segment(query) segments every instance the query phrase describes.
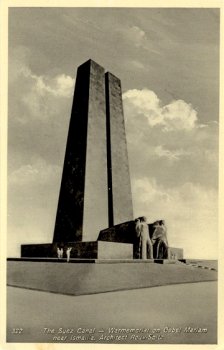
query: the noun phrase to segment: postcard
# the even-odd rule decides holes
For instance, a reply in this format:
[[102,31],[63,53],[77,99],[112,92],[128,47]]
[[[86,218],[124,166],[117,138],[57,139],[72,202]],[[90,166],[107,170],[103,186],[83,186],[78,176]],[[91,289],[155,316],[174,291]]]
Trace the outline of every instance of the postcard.
[[179,2],[163,4],[159,2],[74,2],[14,2],[2,3],[2,104],[2,117],[1,248],[2,336],[2,349],[33,348],[37,349],[121,346],[172,348],[181,344],[188,348],[219,349],[224,344],[222,330],[223,314],[221,300],[223,294],[222,285],[223,259],[220,253],[223,247],[222,230],[223,187],[222,178],[223,163],[222,76],[222,54],[223,2]]

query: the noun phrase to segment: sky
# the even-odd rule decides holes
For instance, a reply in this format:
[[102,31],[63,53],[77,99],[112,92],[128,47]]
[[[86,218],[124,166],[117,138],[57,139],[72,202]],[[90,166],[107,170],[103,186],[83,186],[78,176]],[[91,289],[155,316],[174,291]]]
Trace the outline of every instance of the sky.
[[9,47],[8,166],[8,256],[20,256],[20,244],[31,243],[48,243],[52,242],[61,177],[77,67],[90,58],[121,79],[134,212],[135,217],[145,215],[150,223],[161,217],[167,222],[169,246],[184,248],[184,257],[195,258],[216,259],[218,252],[218,143],[219,117],[219,9],[125,8],[9,8]]

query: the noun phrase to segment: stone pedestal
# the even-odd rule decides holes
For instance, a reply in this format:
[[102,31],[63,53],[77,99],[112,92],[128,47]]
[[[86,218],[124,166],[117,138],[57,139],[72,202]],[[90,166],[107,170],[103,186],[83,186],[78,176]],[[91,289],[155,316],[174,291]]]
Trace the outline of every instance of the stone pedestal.
[[[73,295],[92,294],[113,291],[160,286],[169,284],[217,280],[217,272],[198,268],[179,263],[165,264],[155,264],[150,261],[134,260],[128,262],[112,260],[110,262],[97,260],[92,263],[62,263],[55,261],[54,263],[43,261],[19,261],[10,259],[7,264],[7,284],[14,286],[25,288],[43,290],[43,291]],[[149,304],[154,301],[149,299]]]
[[[63,245],[59,245],[63,248],[63,258],[66,258],[66,251],[67,247],[71,247],[72,249],[70,254],[70,258],[83,259],[133,259],[133,244],[99,241],[93,241],[91,242],[69,242]],[[57,258],[57,250],[58,244],[47,244],[39,244],[21,245],[21,258]]]

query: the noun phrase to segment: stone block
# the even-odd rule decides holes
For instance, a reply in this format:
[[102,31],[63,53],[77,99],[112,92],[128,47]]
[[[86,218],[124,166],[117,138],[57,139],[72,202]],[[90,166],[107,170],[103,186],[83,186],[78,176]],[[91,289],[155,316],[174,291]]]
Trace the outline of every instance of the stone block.
[[98,241],[98,259],[133,259],[133,246],[132,244],[124,243],[108,242],[104,241]]
[[[72,248],[70,255],[70,259],[133,259],[133,245],[131,244],[120,243],[99,241],[93,241],[91,242],[69,242],[59,247],[63,247],[63,258],[66,258],[66,250],[68,246]],[[39,244],[21,245],[21,258],[57,258],[57,246],[56,242],[55,244]]]
[[139,248],[138,250],[139,244],[139,238],[136,237],[135,227],[135,223],[132,219],[132,221],[128,221],[111,227],[100,231],[98,238],[98,240],[103,241],[115,242],[130,243],[133,245],[133,257],[136,259],[140,258],[139,257]]

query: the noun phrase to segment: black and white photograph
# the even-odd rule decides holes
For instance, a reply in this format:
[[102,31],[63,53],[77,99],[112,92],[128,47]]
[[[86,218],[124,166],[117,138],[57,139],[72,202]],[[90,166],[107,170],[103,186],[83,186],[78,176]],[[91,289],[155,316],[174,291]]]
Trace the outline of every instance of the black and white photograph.
[[219,241],[220,141],[220,45],[221,5],[207,6],[201,6],[158,7],[154,1],[153,6],[114,6],[101,3],[90,6],[84,4],[57,7],[48,2],[43,6],[8,6],[7,137],[7,187],[6,280],[6,344],[53,343],[62,346],[84,344],[116,344],[156,345],[171,344],[200,345],[218,345],[218,335]]

